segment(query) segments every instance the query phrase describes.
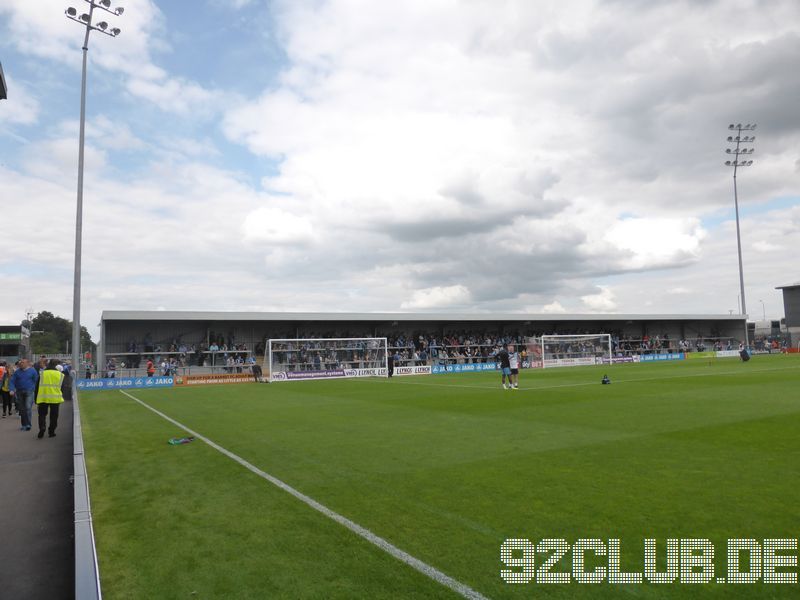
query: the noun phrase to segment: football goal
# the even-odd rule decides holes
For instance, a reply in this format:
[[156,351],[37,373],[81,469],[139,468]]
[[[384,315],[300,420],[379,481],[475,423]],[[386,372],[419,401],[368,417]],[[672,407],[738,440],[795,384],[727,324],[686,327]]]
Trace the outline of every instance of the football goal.
[[365,377],[388,377],[387,352],[387,338],[315,338],[313,339],[269,339],[268,344],[268,357],[269,381],[297,381],[319,379]]
[[540,338],[542,362],[543,368],[602,364],[606,363],[610,364],[613,360],[610,334],[588,334],[584,335],[544,335]]

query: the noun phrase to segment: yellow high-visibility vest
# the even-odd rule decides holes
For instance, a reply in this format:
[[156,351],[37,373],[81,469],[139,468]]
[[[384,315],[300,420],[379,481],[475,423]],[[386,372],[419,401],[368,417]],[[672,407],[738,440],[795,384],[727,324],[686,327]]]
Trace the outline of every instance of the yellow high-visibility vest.
[[62,373],[57,370],[45,369],[40,372],[39,390],[36,400],[36,404],[47,403],[55,404],[64,402],[61,390],[61,385],[64,377]]

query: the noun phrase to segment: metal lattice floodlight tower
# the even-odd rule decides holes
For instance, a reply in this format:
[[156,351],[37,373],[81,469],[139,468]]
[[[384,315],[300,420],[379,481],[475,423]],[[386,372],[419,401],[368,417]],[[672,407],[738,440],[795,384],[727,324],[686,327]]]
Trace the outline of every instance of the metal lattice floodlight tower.
[[756,140],[753,135],[742,135],[742,132],[753,132],[756,128],[756,124],[748,124],[744,125],[740,124],[730,124],[728,129],[733,135],[727,136],[727,142],[735,146],[726,149],[726,153],[732,156],[732,160],[725,161],[725,165],[733,167],[733,174],[735,209],[738,256],[741,302],[741,314],[745,317],[744,336],[745,346],[749,346],[749,336],[746,317],[747,313],[745,297],[740,230],[739,210],[738,205],[737,172],[739,168],[753,165],[753,161],[746,157],[753,154],[755,148],[746,146],[751,144]]
[[111,10],[111,0],[84,0],[89,6],[89,12],[78,15],[78,11],[71,6],[65,11],[66,17],[85,27],[85,37],[83,47],[82,76],[81,95],[78,172],[75,254],[73,310],[72,361],[74,386],[80,374],[80,359],[81,353],[80,334],[81,330],[80,321],[81,261],[84,164],[85,126],[87,67],[88,44],[90,33],[94,30],[112,37],[118,36],[122,31],[118,28],[109,28],[107,21],[93,22],[94,10],[99,9],[116,16],[122,15],[124,10],[121,6]]

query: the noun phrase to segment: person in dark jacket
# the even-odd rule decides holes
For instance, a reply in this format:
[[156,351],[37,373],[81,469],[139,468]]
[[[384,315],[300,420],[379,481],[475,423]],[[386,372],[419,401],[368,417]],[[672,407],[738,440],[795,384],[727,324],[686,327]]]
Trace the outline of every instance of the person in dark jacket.
[[20,368],[16,370],[12,376],[9,386],[11,395],[15,398],[16,404],[22,420],[20,430],[27,431],[31,430],[32,409],[39,377],[37,371],[32,367],[27,359],[20,360]]
[[72,392],[73,378],[71,366],[68,364],[64,364],[62,374],[63,372],[64,377],[62,385],[62,389],[63,397],[65,401],[71,401],[73,396],[72,397]]

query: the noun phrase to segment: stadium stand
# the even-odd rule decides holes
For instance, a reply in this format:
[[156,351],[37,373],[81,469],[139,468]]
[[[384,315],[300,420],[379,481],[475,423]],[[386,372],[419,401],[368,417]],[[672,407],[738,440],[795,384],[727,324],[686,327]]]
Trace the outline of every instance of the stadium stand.
[[254,362],[262,366],[265,341],[272,338],[387,337],[390,351],[399,354],[399,364],[430,364],[434,361],[449,363],[486,361],[498,344],[508,342],[523,345],[527,339],[545,334],[611,333],[615,356],[737,348],[744,317],[737,315],[559,315],[491,314],[467,315],[383,313],[253,313],[173,311],[104,311],[101,322],[101,335],[95,371],[103,374],[112,358],[118,375],[144,375],[144,364],[149,357],[163,370],[165,362],[173,374],[196,373],[247,373]]

